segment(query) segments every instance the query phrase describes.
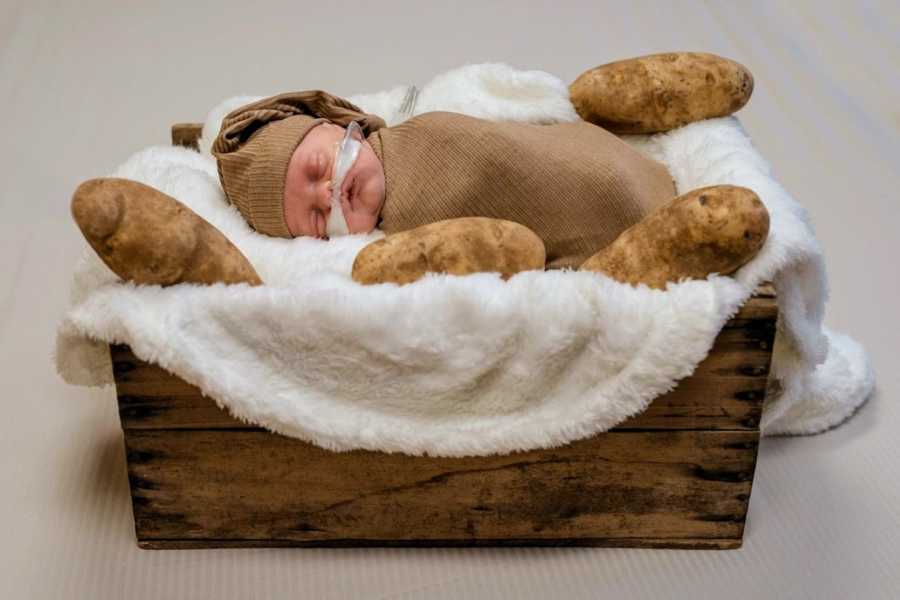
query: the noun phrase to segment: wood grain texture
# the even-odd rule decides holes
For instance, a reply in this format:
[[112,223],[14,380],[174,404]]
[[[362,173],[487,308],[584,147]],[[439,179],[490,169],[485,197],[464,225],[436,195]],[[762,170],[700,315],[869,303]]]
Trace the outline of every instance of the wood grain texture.
[[181,146],[196,150],[200,149],[198,143],[201,138],[203,123],[178,123],[171,126],[171,137],[172,145]]
[[474,539],[452,540],[382,540],[352,539],[307,541],[299,540],[253,540],[211,539],[190,540],[184,539],[150,539],[138,541],[138,548],[153,550],[179,550],[225,548],[286,548],[290,547],[341,548],[385,548],[404,547],[409,548],[460,547],[592,547],[668,549],[675,548],[698,550],[723,550],[741,548],[742,540],[727,538],[681,538],[677,539],[629,538],[606,539],[602,538],[548,538],[532,539],[498,539],[490,540]]
[[742,535],[756,458],[758,431],[610,432],[555,449],[486,457],[456,458],[419,457],[370,451],[332,452],[301,441],[260,431],[232,430],[127,430],[125,438],[137,536],[154,547],[176,547],[177,541],[196,542],[209,539],[213,545],[240,543],[292,545],[320,542],[400,545],[508,541],[515,543],[634,545],[635,539],[666,546],[738,546]]

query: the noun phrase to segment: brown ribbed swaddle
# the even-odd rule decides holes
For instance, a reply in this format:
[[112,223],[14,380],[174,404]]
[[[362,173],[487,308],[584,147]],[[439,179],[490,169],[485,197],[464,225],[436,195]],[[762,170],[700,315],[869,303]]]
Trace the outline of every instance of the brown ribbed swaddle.
[[367,137],[386,170],[386,198],[379,227],[389,234],[449,218],[480,216],[512,220],[531,228],[546,244],[548,268],[576,267],[654,209],[675,196],[675,185],[665,166],[639,153],[618,137],[597,126],[584,122],[547,125],[493,122],[449,112],[429,112],[410,119],[398,125],[380,129]]

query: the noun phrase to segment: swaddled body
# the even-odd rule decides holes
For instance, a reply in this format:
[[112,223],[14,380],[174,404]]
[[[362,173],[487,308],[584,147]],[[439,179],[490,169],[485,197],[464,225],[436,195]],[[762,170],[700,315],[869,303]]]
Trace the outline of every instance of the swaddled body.
[[[280,94],[239,108],[226,116],[212,148],[226,195],[253,228],[264,234],[285,237],[308,235],[324,238],[331,232],[367,233],[379,225],[391,239],[372,242],[357,255],[356,263],[367,264],[365,277],[354,268],[354,280],[367,282],[412,281],[428,272],[468,273],[498,270],[508,276],[525,269],[574,267],[614,274],[621,280],[663,286],[666,282],[733,272],[756,254],[766,236],[769,218],[761,201],[751,190],[729,186],[696,189],[679,198],[666,167],[645,156],[611,133],[586,121],[548,125],[489,121],[450,112],[425,113],[393,127],[351,103],[320,90]],[[348,171],[338,168],[347,149],[357,157]],[[523,229],[515,244],[502,235],[504,230]]]
[[[343,216],[349,232],[364,233],[379,225],[388,235],[453,218],[478,217],[511,221],[529,228],[545,243],[548,268],[577,267],[657,207],[675,198],[675,187],[666,167],[641,154],[606,129],[583,121],[545,125],[490,121],[451,112],[428,112],[388,128],[380,117],[365,113],[350,102],[320,90],[283,93],[242,107],[227,115],[212,148],[226,194],[254,229],[264,234],[285,237],[305,235],[325,237],[326,231],[342,229],[332,219]],[[366,138],[357,158],[336,187],[335,148],[355,121]]]
[[676,196],[673,180],[663,165],[639,153],[622,140],[598,126],[583,122],[543,125],[488,121],[451,112],[431,112],[414,117],[396,126],[381,128],[367,137],[385,172],[385,196],[379,227],[389,234],[450,218],[477,216],[517,221],[531,229],[545,242],[548,268],[576,267],[656,208]]

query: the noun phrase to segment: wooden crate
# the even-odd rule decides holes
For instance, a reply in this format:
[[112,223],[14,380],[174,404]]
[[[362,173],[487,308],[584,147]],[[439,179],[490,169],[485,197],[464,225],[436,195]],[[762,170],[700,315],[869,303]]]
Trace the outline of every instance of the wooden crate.
[[[765,396],[777,315],[774,289],[767,284],[723,327],[709,355],[675,390],[654,400],[647,410],[607,432],[557,448],[486,457],[454,458],[417,457],[373,451],[333,452],[236,421],[180,378],[136,358],[127,346],[110,346],[124,437],[138,544],[145,548],[186,548],[284,546],[583,545],[649,547],[734,548],[741,545],[757,454],[760,417]],[[200,127],[189,124],[173,127],[173,142],[194,146]]]

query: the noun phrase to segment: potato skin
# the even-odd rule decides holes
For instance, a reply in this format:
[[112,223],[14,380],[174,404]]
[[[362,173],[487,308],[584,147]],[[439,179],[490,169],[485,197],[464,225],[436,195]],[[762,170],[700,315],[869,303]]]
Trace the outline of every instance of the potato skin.
[[670,201],[622,233],[616,240],[583,263],[579,269],[601,272],[619,281],[632,284],[642,283],[654,288],[664,289],[666,282],[687,278],[702,279],[714,272],[725,275],[732,273],[755,256],[767,238],[769,227],[769,214],[757,195],[751,189],[729,185],[717,185],[694,190]]
[[77,188],[71,202],[72,215],[88,242],[110,269],[123,279],[140,284],[156,284],[164,286],[185,282],[207,284],[220,282],[259,285],[262,281],[248,260],[218,229],[177,200],[154,188],[136,181],[117,178],[99,178],[86,181]]
[[373,284],[389,282],[404,284],[418,280],[428,272],[464,275],[479,272],[500,272],[503,280],[521,271],[544,268],[546,257],[544,242],[532,231],[523,225],[511,221],[481,217],[465,217],[439,221],[390,235],[367,245],[358,254],[353,264],[352,279],[360,284]]
[[571,101],[579,115],[584,119],[617,134],[643,134],[667,131],[698,120],[730,115],[744,106],[752,95],[754,80],[749,70],[739,63],[713,54],[693,52],[674,52],[649,55],[605,64],[584,72],[569,87]]

